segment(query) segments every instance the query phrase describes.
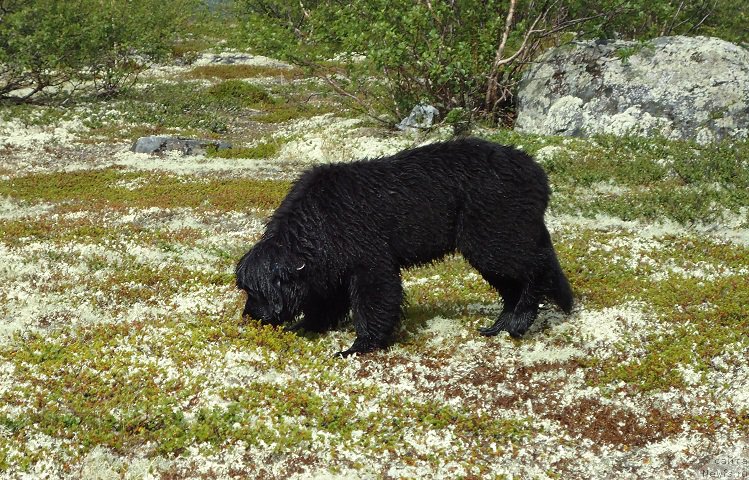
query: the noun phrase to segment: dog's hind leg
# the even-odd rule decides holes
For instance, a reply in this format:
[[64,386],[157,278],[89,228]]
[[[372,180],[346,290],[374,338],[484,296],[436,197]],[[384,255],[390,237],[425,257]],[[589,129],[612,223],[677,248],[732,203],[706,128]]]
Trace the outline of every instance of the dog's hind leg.
[[506,331],[514,338],[520,338],[529,328],[537,316],[540,299],[540,297],[536,291],[534,283],[532,281],[525,284],[519,292],[513,291],[509,298],[512,299],[517,298],[513,307],[512,302],[508,302],[508,297],[503,294],[505,301],[505,305],[498,318],[492,326],[479,329],[479,331],[482,335],[489,336],[497,335],[500,331]]
[[524,334],[536,318],[539,302],[539,296],[534,287],[534,282],[509,279],[486,273],[482,273],[483,277],[496,289],[503,299],[503,309],[496,321],[490,326],[478,329],[481,334],[487,336],[493,336],[502,331],[508,331],[512,337],[518,338]]
[[503,309],[496,321],[490,326],[478,329],[481,334],[487,336],[494,336],[503,331],[507,331],[515,338],[521,337],[528,329],[536,318],[541,295],[536,281],[527,278],[522,280],[510,278],[496,273],[500,268],[490,268],[483,262],[468,257],[469,262],[478,270],[489,284],[494,287],[503,299]]
[[485,280],[499,293],[503,300],[503,308],[498,318],[493,325],[486,327],[479,328],[479,332],[483,335],[490,336],[497,335],[500,331],[505,330],[505,326],[510,320],[517,305],[520,300],[522,292],[522,286],[519,282],[504,278],[499,278],[494,275],[486,273],[481,273]]
[[350,292],[353,321],[357,336],[353,344],[349,349],[335,354],[344,357],[357,353],[365,353],[384,348],[388,343],[397,323],[400,319],[402,310],[403,294],[399,271],[397,268],[385,270],[369,267],[364,267],[355,272],[351,277]]

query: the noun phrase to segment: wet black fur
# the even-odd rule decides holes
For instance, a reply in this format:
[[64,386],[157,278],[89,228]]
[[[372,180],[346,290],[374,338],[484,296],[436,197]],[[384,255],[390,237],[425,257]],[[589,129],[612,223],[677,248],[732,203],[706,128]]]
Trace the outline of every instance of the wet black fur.
[[350,163],[316,166],[301,175],[270,220],[260,241],[240,260],[236,268],[237,286],[249,294],[243,314],[276,325],[293,320],[303,312],[302,320],[289,328],[322,331],[336,326],[351,310],[357,337],[351,348],[340,354],[371,351],[386,346],[402,313],[403,293],[399,269],[427,263],[457,250],[500,293],[505,305],[494,325],[480,330],[483,335],[495,335],[504,329],[516,338],[525,333],[535,319],[541,298],[548,297],[569,314],[572,307],[572,291],[561,269],[543,219],[550,192],[546,175],[531,157],[517,149],[473,138],[433,144],[401,152],[393,156]]

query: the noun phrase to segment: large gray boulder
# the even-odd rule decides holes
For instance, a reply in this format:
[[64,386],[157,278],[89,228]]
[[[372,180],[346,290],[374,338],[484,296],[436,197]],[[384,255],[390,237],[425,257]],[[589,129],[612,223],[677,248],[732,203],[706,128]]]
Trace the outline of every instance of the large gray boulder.
[[621,41],[595,41],[577,42],[546,52],[524,75],[519,88],[516,129],[523,132],[575,136],[585,136],[596,133],[631,134],[647,136],[660,135],[674,139],[692,139],[705,143],[726,138],[745,138],[749,136],[749,50],[717,38],[673,36],[657,38],[646,43]]

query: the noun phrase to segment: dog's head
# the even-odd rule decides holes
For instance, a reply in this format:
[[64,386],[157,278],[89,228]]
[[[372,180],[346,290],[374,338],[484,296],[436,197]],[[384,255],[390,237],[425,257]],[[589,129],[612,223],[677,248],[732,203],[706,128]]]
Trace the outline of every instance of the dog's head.
[[298,315],[307,290],[306,283],[303,279],[305,267],[304,262],[294,255],[285,252],[279,247],[269,243],[261,241],[241,258],[236,269],[236,283],[238,288],[246,292],[247,299],[242,316],[247,316],[260,321],[264,324],[279,325],[292,320]]

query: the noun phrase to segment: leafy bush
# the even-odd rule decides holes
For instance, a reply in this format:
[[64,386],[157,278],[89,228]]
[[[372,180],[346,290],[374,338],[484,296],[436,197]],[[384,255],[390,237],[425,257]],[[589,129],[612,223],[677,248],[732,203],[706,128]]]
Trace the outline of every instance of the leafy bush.
[[609,37],[614,36],[630,39],[647,40],[658,36],[681,35],[701,35],[714,36],[738,43],[749,41],[749,31],[746,27],[749,22],[749,6],[744,2],[740,5],[732,0],[697,0],[685,2],[679,1],[647,1],[640,0],[623,3],[621,13],[610,18],[602,29],[602,34]]
[[157,0],[136,0],[125,2],[103,2],[96,0],[16,0],[2,3],[0,14],[0,96],[5,96],[14,90],[24,88],[30,89],[24,96],[28,98],[50,87],[58,87],[68,82],[79,84],[87,81],[100,94],[110,95],[132,82],[148,63],[164,59],[170,52],[175,38],[197,7],[197,0],[176,0],[169,2]]
[[193,83],[167,83],[155,82],[142,89],[131,89],[121,95],[116,103],[103,103],[100,108],[104,111],[119,110],[116,122],[112,123],[103,112],[92,114],[83,122],[90,128],[102,129],[109,124],[114,126],[117,132],[127,131],[127,125],[146,125],[156,128],[158,132],[174,129],[205,131],[215,133],[226,133],[237,111],[249,108],[262,108],[275,102],[270,94],[260,87],[238,80],[229,80],[208,87]]
[[[115,101],[95,102],[88,106],[88,113],[82,123],[88,128],[91,141],[130,139],[148,135],[167,135],[212,136],[240,133],[247,122],[278,123],[296,119],[307,118],[336,111],[336,106],[329,102],[309,102],[307,94],[297,95],[287,90],[276,91],[235,79],[231,79],[211,85],[191,81],[171,82],[151,81],[142,88],[128,89],[120,94]],[[44,116],[39,115],[40,108],[29,105],[16,105],[6,109],[9,117],[19,118],[26,124],[50,124],[60,119],[69,110],[65,108],[45,108],[43,112],[53,112]],[[234,138],[228,136],[238,144],[247,140]]]
[[[492,113],[510,110],[513,98],[513,89],[523,65],[530,61],[539,48],[557,37],[560,32],[584,23],[573,16],[569,9],[554,2],[543,4],[525,0],[508,2],[503,0],[411,1],[401,0],[354,0],[350,2],[322,1],[295,4],[276,1],[237,0],[246,15],[247,34],[253,46],[272,55],[278,55],[295,63],[311,67],[323,76],[339,93],[349,96],[366,109],[389,112],[391,118],[402,118],[416,103],[429,102],[445,113],[458,108],[470,115],[478,111]],[[319,68],[330,57],[344,61],[345,71],[329,76]],[[585,22],[610,16],[605,2],[590,7]],[[380,78],[380,82],[372,81],[373,76]]]
[[213,102],[219,103],[224,105],[237,107],[253,105],[271,102],[272,98],[265,90],[258,86],[236,79],[231,79],[219,83],[208,88],[207,93]]
[[[339,93],[352,99],[368,112],[388,112],[390,120],[403,117],[416,103],[429,102],[445,113],[460,107],[461,115],[483,113],[505,120],[511,120],[515,89],[523,69],[542,49],[575,38],[611,37],[646,38],[660,34],[726,31],[726,35],[746,33],[738,23],[711,24],[708,20],[733,9],[726,0],[687,2],[666,2],[606,0],[602,1],[580,0],[569,2],[536,2],[532,0],[374,0],[286,2],[279,0],[236,0],[238,8],[243,17],[246,34],[251,45],[260,51],[312,69]],[[328,67],[331,59],[343,62],[344,70],[331,74]]]

